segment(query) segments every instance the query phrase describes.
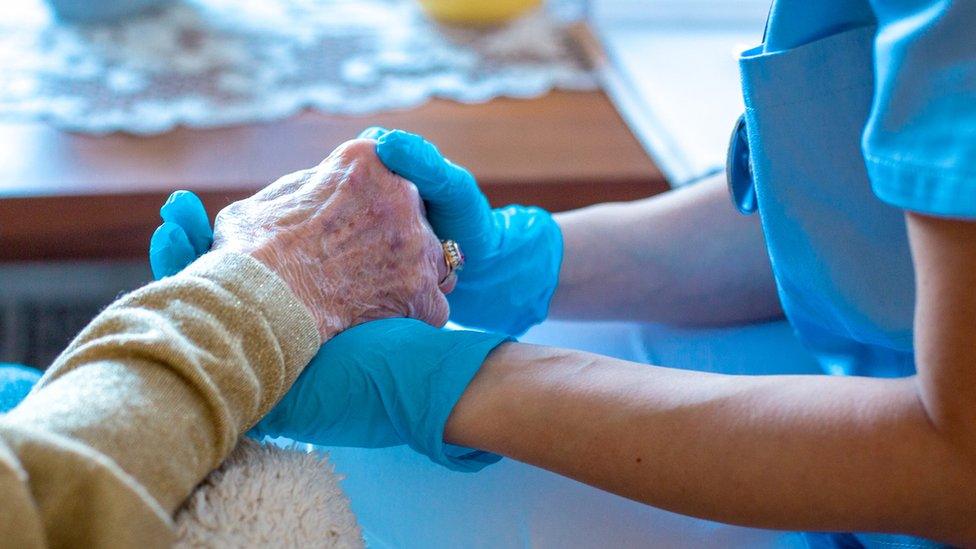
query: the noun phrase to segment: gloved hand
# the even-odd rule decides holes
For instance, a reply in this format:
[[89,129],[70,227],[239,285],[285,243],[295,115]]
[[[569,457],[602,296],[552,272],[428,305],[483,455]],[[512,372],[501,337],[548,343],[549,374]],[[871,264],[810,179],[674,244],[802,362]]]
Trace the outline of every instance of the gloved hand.
[[163,222],[151,236],[149,252],[150,265],[154,276],[157,280],[176,274],[210,249],[213,242],[213,232],[204,205],[194,193],[180,190],[171,194],[159,211]]
[[[488,354],[508,337],[500,335],[476,332],[439,330],[422,322],[404,319],[392,319],[366,323],[335,336],[323,346],[280,402],[247,435],[256,438],[283,436],[313,444],[375,448],[407,444],[436,462],[458,471],[476,471],[498,460],[498,455],[443,444],[443,429],[452,409]],[[153,235],[150,244],[150,261],[156,278],[174,275],[208,250],[212,233],[204,207],[197,196],[187,191],[177,191],[170,196],[161,210],[164,222]]]
[[296,440],[325,445],[381,447],[405,443],[437,463],[454,470],[473,472],[500,460],[497,455],[446,444],[442,441],[445,425],[454,407],[490,352],[511,338],[486,332],[443,330],[413,319],[387,319],[365,323],[342,332],[326,343],[281,402],[252,431],[253,435],[283,436]]
[[38,370],[30,367],[17,364],[6,364],[0,363],[0,414],[8,412],[20,403],[28,394],[43,374]]
[[457,286],[448,297],[451,319],[464,325],[518,336],[547,317],[550,302],[557,286],[563,251],[562,233],[548,212],[540,208],[514,205],[492,210],[470,172],[443,157],[434,145],[419,136],[398,130],[388,131],[381,128],[369,128],[360,137],[377,139],[377,155],[389,169],[415,184],[426,204],[427,217],[438,238],[457,240],[466,258],[466,265],[458,274]]

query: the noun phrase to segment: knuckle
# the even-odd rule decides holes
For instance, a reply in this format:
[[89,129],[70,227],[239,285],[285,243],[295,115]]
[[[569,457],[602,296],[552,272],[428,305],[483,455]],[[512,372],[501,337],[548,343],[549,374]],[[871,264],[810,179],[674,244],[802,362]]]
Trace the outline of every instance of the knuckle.
[[423,203],[418,189],[415,184],[401,177],[395,178],[400,181],[400,186],[408,199],[414,204],[419,206]]
[[368,139],[354,139],[343,143],[337,147],[333,153],[333,156],[346,161],[379,161],[375,151],[376,144],[374,140]]
[[377,200],[392,193],[388,182],[392,177],[379,160],[370,141],[356,140],[342,145],[322,166],[329,172],[338,174],[344,186],[355,192],[368,192],[373,199]]
[[391,179],[388,191],[389,199],[393,201],[405,212],[412,214],[419,213],[421,201],[419,193],[416,187],[408,181],[399,177],[395,177]]
[[394,192],[385,192],[374,195],[371,199],[372,203],[371,209],[377,212],[381,221],[395,228],[402,238],[416,239],[419,225],[419,219],[416,208],[406,197]]

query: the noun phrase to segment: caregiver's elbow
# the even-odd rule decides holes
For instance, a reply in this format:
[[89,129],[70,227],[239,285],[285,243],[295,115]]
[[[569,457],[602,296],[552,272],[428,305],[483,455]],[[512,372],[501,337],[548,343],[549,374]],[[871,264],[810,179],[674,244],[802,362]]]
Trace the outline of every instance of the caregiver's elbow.
[[[964,389],[941,386],[937,381],[929,380],[923,374],[916,376],[915,390],[920,412],[936,435],[959,462],[967,466],[976,482],[976,399],[969,396]],[[976,496],[976,483],[973,487],[974,496]]]
[[972,404],[958,391],[940,392],[933,389],[932,381],[921,375],[914,377],[915,393],[918,405],[918,420],[925,422],[932,436],[921,438],[930,440],[930,445],[918,440],[919,448],[928,448],[918,454],[919,475],[926,480],[919,484],[921,500],[928,501],[925,524],[914,533],[924,537],[938,540],[965,547],[976,547],[976,423],[972,419],[972,412],[965,409]]

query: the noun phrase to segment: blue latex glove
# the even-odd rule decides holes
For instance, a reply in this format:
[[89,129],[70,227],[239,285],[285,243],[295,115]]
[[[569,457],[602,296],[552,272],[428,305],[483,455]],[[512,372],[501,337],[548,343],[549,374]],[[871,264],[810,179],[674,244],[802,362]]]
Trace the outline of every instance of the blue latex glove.
[[149,252],[150,265],[154,276],[157,280],[177,273],[209,250],[213,241],[213,234],[205,208],[200,199],[191,191],[177,191],[171,194],[160,210],[163,223],[151,236]]
[[38,369],[16,364],[0,364],[0,414],[8,412],[23,400],[40,378],[42,374]]
[[456,289],[448,296],[452,320],[464,325],[518,336],[547,317],[550,302],[557,286],[563,251],[562,233],[549,213],[540,208],[514,205],[492,210],[470,172],[444,158],[434,145],[419,136],[398,130],[388,131],[381,128],[370,128],[360,136],[376,139],[378,156],[389,169],[414,183],[425,201],[428,219],[439,238],[457,240],[466,258],[464,269],[459,273]]
[[[391,319],[364,324],[341,333],[323,346],[280,402],[247,435],[257,438],[282,436],[313,444],[375,448],[408,444],[437,463],[458,471],[476,471],[498,460],[499,456],[444,444],[442,439],[444,427],[452,409],[488,354],[509,337],[491,333],[439,330],[417,320]],[[159,278],[177,273],[210,248],[212,233],[203,205],[192,192],[176,191],[161,209],[164,222],[153,235],[150,244],[150,259],[154,274]]]
[[367,323],[345,330],[325,344],[283,400],[251,433],[258,435],[284,436],[292,439],[324,445],[380,447],[405,443],[437,463],[457,471],[474,472],[499,460],[497,455],[446,444],[443,439],[445,425],[454,407],[490,352],[510,337],[483,332],[438,329],[413,319],[386,319]]

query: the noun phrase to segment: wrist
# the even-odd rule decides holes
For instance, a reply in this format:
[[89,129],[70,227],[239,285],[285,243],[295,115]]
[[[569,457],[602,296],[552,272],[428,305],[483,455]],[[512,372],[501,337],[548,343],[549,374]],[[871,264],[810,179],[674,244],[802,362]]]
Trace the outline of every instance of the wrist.
[[477,373],[465,390],[452,411],[444,428],[444,441],[450,444],[492,451],[496,451],[494,441],[504,432],[505,414],[511,401],[504,396],[513,367],[523,345],[512,342],[501,344],[490,353]]
[[[310,288],[307,281],[311,278],[306,274],[307,268],[299,264],[294,260],[281,253],[273,246],[260,246],[246,253],[263,264],[280,277],[314,318],[321,339],[323,343],[327,341],[352,325],[351,314],[344,311],[340,300],[329,300],[331,310],[327,310],[323,305],[321,288]],[[319,266],[320,271],[325,266]]]
[[484,257],[472,256],[464,271],[459,276],[456,289],[449,297],[452,309],[452,319],[463,325],[517,336],[545,320],[558,283],[563,256],[563,239],[560,227],[548,212],[539,208],[514,205],[493,211],[495,219],[495,233],[501,235],[501,242]]
[[522,278],[509,287],[517,293],[510,299],[519,315],[509,315],[513,322],[508,333],[520,335],[532,327],[541,323],[549,316],[550,307],[558,285],[563,258],[564,244],[561,228],[549,212],[537,207],[524,208],[524,218],[518,230],[526,236],[522,246],[516,249],[510,259],[532,265],[529,269],[515,269],[523,271]]

